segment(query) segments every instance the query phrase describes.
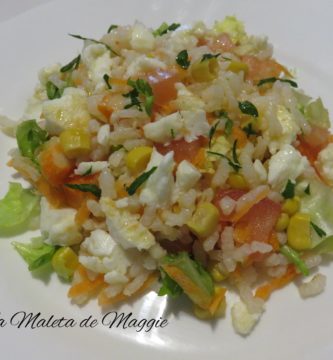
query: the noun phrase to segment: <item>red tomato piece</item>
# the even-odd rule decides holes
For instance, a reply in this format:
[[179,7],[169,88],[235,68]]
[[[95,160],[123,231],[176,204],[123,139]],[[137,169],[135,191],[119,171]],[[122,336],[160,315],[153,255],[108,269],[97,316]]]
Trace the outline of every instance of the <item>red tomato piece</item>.
[[261,60],[254,56],[246,55],[241,58],[241,61],[248,65],[248,71],[246,75],[246,79],[253,81],[258,81],[262,79],[273,77],[278,77],[281,72],[285,72],[287,70],[280,64],[272,59],[267,59]]
[[276,223],[281,213],[281,205],[272,201],[271,199],[265,198],[251,208],[249,212],[241,218],[241,220],[236,223],[234,229],[234,233],[235,241],[239,243],[244,243],[253,241],[264,242],[268,242],[271,236],[274,229]]
[[177,163],[179,163],[184,160],[192,162],[200,149],[200,148],[204,146],[208,139],[201,137],[189,143],[184,140],[184,139],[172,141],[169,145],[155,144],[155,146],[158,152],[164,155],[170,151],[174,151],[174,158]]
[[153,73],[148,74],[147,78],[150,85],[151,85],[154,96],[154,104],[159,106],[163,106],[172,100],[176,99],[177,95],[177,91],[175,87],[175,83],[179,82],[181,80],[179,74],[175,71],[170,71],[158,69]]

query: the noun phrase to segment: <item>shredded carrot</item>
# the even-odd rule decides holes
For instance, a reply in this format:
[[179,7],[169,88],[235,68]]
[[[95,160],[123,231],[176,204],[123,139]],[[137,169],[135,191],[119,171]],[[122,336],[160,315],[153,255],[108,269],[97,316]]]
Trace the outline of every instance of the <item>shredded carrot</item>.
[[115,185],[115,187],[117,194],[118,197],[121,198],[127,197],[128,195],[127,191],[126,191],[124,182],[120,180],[116,180]]
[[157,274],[154,273],[149,275],[149,276],[142,286],[133,294],[131,296],[127,296],[122,293],[117,295],[116,296],[111,298],[107,297],[107,296],[104,291],[101,292],[98,297],[98,301],[99,305],[104,307],[107,306],[115,304],[125,300],[128,300],[129,298],[133,298],[139,295],[148,289],[157,279]]
[[63,192],[60,188],[50,185],[42,175],[35,184],[35,186],[40,194],[41,194],[46,197],[49,203],[53,206],[57,208],[63,207],[66,206],[66,200],[65,196]]
[[204,148],[200,148],[194,158],[192,162],[194,166],[196,166],[198,168],[204,168],[206,159],[206,149]]
[[256,197],[253,201],[244,203],[242,207],[235,212],[231,219],[232,222],[236,222],[242,218],[251,208],[266,197],[270,191],[268,187],[266,187],[262,192],[258,193]]
[[110,93],[107,93],[103,98],[101,102],[98,105],[98,109],[108,120],[111,114],[112,114],[113,110],[109,103],[111,95]]
[[270,237],[268,241],[268,242],[272,247],[274,251],[275,249],[275,251],[279,249],[280,248],[280,244],[278,240],[277,234],[274,230]]
[[51,142],[40,152],[39,159],[41,168],[41,172],[45,178],[51,185],[56,186],[63,184],[66,178],[70,175],[73,170],[75,166],[74,162],[68,159],[65,155],[61,146],[59,142]]
[[120,78],[111,78],[110,82],[111,82],[112,85],[116,85],[125,86],[127,85],[127,80]]
[[219,307],[222,302],[225,302],[225,295],[227,290],[228,289],[221,287],[216,290],[216,293],[211,304],[210,303],[209,309],[208,309],[211,314],[215,314]]
[[272,292],[285,286],[291,282],[296,276],[297,274],[293,265],[289,265],[286,274],[280,277],[272,279],[271,281],[264,285],[260,287],[256,290],[255,296],[264,300],[268,299],[272,293]]
[[91,295],[97,291],[104,283],[104,278],[103,274],[99,274],[93,281],[89,280],[89,279],[85,270],[82,265],[79,265],[78,269],[77,270],[81,276],[82,280],[82,281],[72,286],[71,287],[68,292],[68,297],[73,298],[83,295]]
[[77,212],[75,217],[75,221],[78,225],[82,225],[89,217],[90,213],[90,211],[87,206],[87,201],[84,201],[81,205]]
[[239,128],[241,127],[234,126],[232,129],[232,137],[235,139],[233,140],[237,140],[237,145],[239,148],[243,148],[246,144],[248,142],[247,137],[244,131]]

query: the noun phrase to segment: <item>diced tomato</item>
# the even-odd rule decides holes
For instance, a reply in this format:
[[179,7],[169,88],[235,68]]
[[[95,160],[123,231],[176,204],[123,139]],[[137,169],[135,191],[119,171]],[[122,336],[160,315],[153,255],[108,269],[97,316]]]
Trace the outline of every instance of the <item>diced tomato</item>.
[[298,149],[301,153],[303,155],[307,157],[312,165],[317,158],[318,154],[321,150],[327,146],[330,141],[330,132],[326,129],[315,126],[313,126],[311,131],[309,134],[300,136],[298,138],[299,142]]
[[269,199],[265,198],[251,208],[251,210],[238,221],[235,225],[234,229],[234,233],[235,241],[239,243],[251,242],[252,241],[265,242],[269,242],[271,236],[274,229],[276,223],[280,215],[281,211],[281,205],[276,203]]
[[[227,196],[236,201],[247,192],[243,190],[233,189],[219,189],[215,195],[213,202],[215,206],[219,209],[220,209],[219,201],[224,197]],[[220,219],[222,223],[223,222],[230,221],[232,216],[232,215],[227,216],[220,210],[220,211],[221,215]]]
[[221,51],[228,52],[232,50],[235,46],[235,45],[232,41],[229,35],[225,33],[223,33],[216,38],[211,46],[211,50],[214,51]]
[[246,55],[241,58],[241,61],[248,65],[248,70],[246,74],[246,79],[253,81],[258,81],[262,79],[273,77],[277,77],[283,72],[288,72],[286,68],[274,60],[272,59],[267,59],[261,60],[254,56]]
[[181,79],[179,72],[175,70],[163,70],[159,69],[154,72],[148,74],[147,78],[150,85],[151,85],[154,96],[154,104],[159,106],[163,106],[172,100],[176,99],[177,95],[177,91],[175,87],[175,83],[179,82]]
[[157,151],[164,155],[170,151],[174,151],[174,158],[177,163],[179,163],[184,160],[192,162],[195,158],[197,154],[201,147],[205,146],[207,142],[207,139],[203,137],[199,137],[198,139],[193,141],[189,143],[184,140],[184,139],[172,141],[169,145],[155,144]]

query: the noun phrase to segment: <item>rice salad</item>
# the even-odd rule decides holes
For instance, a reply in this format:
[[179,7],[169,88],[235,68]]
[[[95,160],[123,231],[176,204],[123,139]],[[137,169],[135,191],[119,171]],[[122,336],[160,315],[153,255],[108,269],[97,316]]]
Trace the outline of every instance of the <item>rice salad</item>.
[[[175,23],[152,29],[139,22],[131,26],[111,25],[100,40],[70,34],[83,44],[82,51],[66,64],[55,64],[40,70],[38,84],[21,120],[17,123],[1,115],[0,122],[3,132],[17,139],[17,148],[11,150],[8,164],[32,185],[27,190],[20,183],[10,182],[8,193],[0,202],[0,236],[11,236],[27,230],[40,228],[41,236],[22,243],[13,242],[13,246],[27,263],[31,272],[51,265],[60,278],[69,282],[68,296],[74,304],[83,304],[96,296],[100,306],[107,307],[138,296],[153,288],[162,296],[187,296],[192,304],[194,315],[200,319],[212,319],[224,316],[229,307],[234,328],[241,335],[249,334],[258,321],[272,292],[298,279],[297,285],[302,298],[318,295],[325,289],[326,277],[317,271],[323,257],[333,252],[333,146],[328,113],[320,98],[312,99],[299,89],[292,73],[272,57],[272,47],[265,38],[247,35],[241,22],[231,15],[210,27],[199,21],[191,27]],[[228,294],[237,294],[237,300],[230,302]]]

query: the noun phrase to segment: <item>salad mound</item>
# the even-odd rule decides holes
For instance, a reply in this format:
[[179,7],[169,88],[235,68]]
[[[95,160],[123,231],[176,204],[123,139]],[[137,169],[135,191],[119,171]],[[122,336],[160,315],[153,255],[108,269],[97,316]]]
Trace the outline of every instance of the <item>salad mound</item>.
[[[40,227],[40,236],[24,243],[14,242],[13,246],[27,263],[31,272],[50,264],[59,277],[69,282],[68,296],[75,304],[82,304],[97,295],[100,306],[109,306],[141,294],[154,286],[160,296],[187,296],[193,306],[193,313],[200,319],[222,318],[229,306],[235,331],[243,335],[249,334],[264,311],[266,302],[274,291],[283,287],[297,278],[305,278],[298,286],[302,298],[319,294],[324,290],[326,277],[316,272],[323,255],[333,251],[333,169],[333,146],[328,113],[320,98],[312,99],[299,89],[292,73],[272,57],[272,47],[266,39],[248,35],[242,23],[234,17],[227,17],[209,29],[202,21],[190,27],[164,23],[155,30],[137,22],[130,26],[111,25],[100,40],[70,34],[73,38],[83,43],[82,51],[64,65],[56,64],[40,70],[38,84],[21,121],[16,123],[2,116],[0,122],[5,133],[16,136],[17,148],[10,151],[9,165],[31,183],[31,189],[25,189],[18,183],[11,183],[7,194],[0,202],[0,236],[7,236]],[[230,293],[238,294],[238,301],[228,301]]]

